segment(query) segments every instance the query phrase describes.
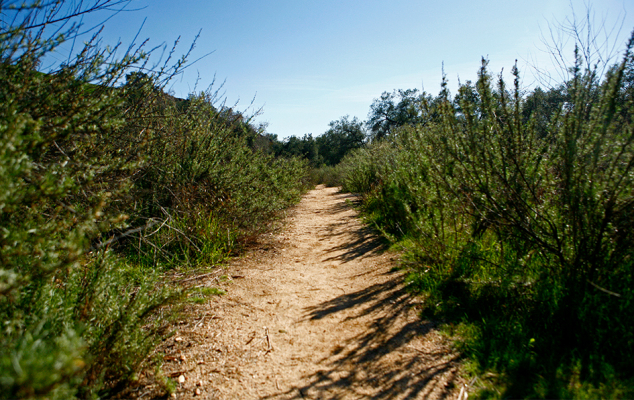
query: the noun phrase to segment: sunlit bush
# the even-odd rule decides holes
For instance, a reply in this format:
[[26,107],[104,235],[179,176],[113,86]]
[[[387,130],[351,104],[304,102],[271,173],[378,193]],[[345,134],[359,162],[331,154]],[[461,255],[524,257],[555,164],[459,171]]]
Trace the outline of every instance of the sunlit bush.
[[[632,125],[634,106],[631,99],[632,40],[621,64],[614,66],[602,80],[593,68],[583,69],[581,60],[571,68],[573,79],[558,89],[561,94],[558,106],[539,107],[538,96],[525,96],[519,88],[519,72],[515,69],[515,86],[509,90],[501,77],[494,83],[484,61],[476,84],[462,84],[454,101],[444,88],[439,97],[441,121],[401,129],[393,139],[345,160],[341,169],[350,171],[342,177],[348,190],[365,192],[364,208],[370,220],[407,250],[403,260],[412,268],[408,280],[411,288],[426,293],[429,315],[465,323],[463,351],[477,361],[481,372],[493,370],[506,376],[493,384],[504,396],[570,397],[582,392],[621,397],[633,372],[628,355],[634,350],[633,319],[628,309],[634,298],[632,271],[634,208],[634,131]],[[382,145],[392,150],[379,150]]]
[[11,9],[0,3],[3,15],[15,15],[13,27],[3,22],[0,32],[0,314],[2,322],[0,338],[0,398],[90,398],[107,396],[133,377],[150,350],[163,337],[170,313],[156,313],[179,298],[180,289],[168,285],[163,274],[167,268],[209,267],[228,257],[243,239],[263,231],[279,211],[297,201],[305,187],[306,164],[296,159],[279,160],[249,147],[257,133],[243,114],[216,104],[212,93],[197,94],[184,101],[165,94],[162,87],[184,66],[184,58],[143,74],[149,55],[140,46],[116,58],[116,48],[101,47],[96,35],[71,61],[45,73],[37,70],[45,56],[78,31],[72,23],[66,32],[54,38],[46,38],[48,18],[72,19],[75,13],[107,9],[112,1],[70,4],[29,2]]

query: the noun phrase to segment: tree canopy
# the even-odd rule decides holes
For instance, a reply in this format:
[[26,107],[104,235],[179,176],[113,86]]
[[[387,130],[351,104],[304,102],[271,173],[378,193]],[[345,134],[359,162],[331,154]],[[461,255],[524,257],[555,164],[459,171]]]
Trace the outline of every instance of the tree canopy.
[[363,146],[366,139],[366,133],[363,122],[354,117],[352,119],[347,115],[338,120],[329,122],[330,129],[316,139],[317,144],[320,154],[323,158],[323,162],[327,165],[337,165],[341,160],[349,151]]
[[410,125],[425,124],[436,117],[435,106],[437,100],[432,96],[425,92],[421,92],[417,89],[398,89],[391,93],[387,92],[383,92],[381,96],[373,101],[369,111],[367,125],[369,129],[370,136],[372,140],[380,140],[394,135],[397,129],[403,126]]

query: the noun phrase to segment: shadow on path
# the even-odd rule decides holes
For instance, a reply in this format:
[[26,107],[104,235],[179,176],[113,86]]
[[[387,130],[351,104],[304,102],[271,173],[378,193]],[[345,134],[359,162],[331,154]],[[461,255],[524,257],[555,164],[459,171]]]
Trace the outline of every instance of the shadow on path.
[[328,251],[329,254],[335,254],[322,260],[324,262],[335,261],[348,262],[357,259],[368,257],[387,250],[388,246],[388,242],[381,237],[377,236],[374,230],[368,227],[365,227],[353,233],[353,241],[342,245],[332,247]]
[[[348,262],[353,260],[370,256],[387,250],[388,246],[388,241],[379,235],[373,228],[366,226],[360,228],[352,231],[348,229],[349,225],[347,221],[333,220],[337,222],[333,222],[324,227],[327,232],[324,237],[332,238],[340,236],[345,236],[349,237],[341,245],[335,246],[327,250],[327,254],[333,254],[322,260],[324,262],[335,261]],[[349,211],[351,207],[349,203],[339,202],[328,208],[328,213],[334,215]],[[348,194],[336,194],[337,197],[353,201],[357,201],[359,196]]]
[[304,382],[309,382],[266,399],[370,399],[374,400],[427,398],[432,392],[439,398],[447,398],[452,388],[444,386],[445,379],[438,379],[439,375],[448,374],[449,380],[454,376],[456,356],[447,353],[442,347],[430,346],[429,350],[417,348],[435,328],[435,323],[422,321],[416,316],[417,312],[411,305],[409,296],[395,278],[383,283],[374,285],[356,292],[340,296],[307,309],[304,320],[316,320],[339,315],[344,323],[363,317],[369,317],[372,321],[365,331],[353,337],[345,339],[334,348],[329,356],[317,362],[323,369],[305,377]]
[[[377,400],[400,399],[422,399],[430,397],[447,399],[452,390],[452,386],[445,386],[445,382],[452,381],[456,373],[455,363],[457,356],[448,352],[435,330],[436,326],[433,322],[421,321],[408,293],[403,289],[401,276],[395,276],[354,292],[341,295],[306,309],[301,323],[326,319],[349,325],[354,333],[347,337],[341,337],[341,343],[332,343],[332,349],[326,357],[315,362],[320,370],[305,375],[301,382],[285,391],[265,398],[270,400],[311,399],[335,400],[340,399],[360,399]],[[368,226],[351,231],[347,222],[334,217],[335,222],[326,225],[324,238],[340,236],[344,243],[328,249],[323,262],[333,261],[350,262],[383,252],[387,247],[387,242]],[[350,204],[340,202],[335,205],[319,211],[336,215],[350,210]],[[357,196],[346,194],[335,194],[340,198],[356,200]]]

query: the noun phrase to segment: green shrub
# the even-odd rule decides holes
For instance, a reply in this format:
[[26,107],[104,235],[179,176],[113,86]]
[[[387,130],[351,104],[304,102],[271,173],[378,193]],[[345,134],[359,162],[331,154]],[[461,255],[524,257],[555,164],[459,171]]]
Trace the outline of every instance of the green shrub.
[[339,170],[336,166],[324,166],[317,168],[312,168],[310,171],[310,180],[312,184],[316,185],[323,184],[329,187],[334,187],[341,186],[341,179],[342,177]]
[[[181,290],[165,280],[163,267],[212,266],[236,250],[240,241],[265,230],[269,221],[283,209],[297,201],[306,186],[306,164],[298,160],[276,159],[250,147],[256,132],[242,114],[214,104],[213,93],[202,93],[181,101],[163,93],[163,86],[184,66],[184,58],[143,75],[132,70],[145,67],[149,56],[138,47],[116,59],[116,48],[101,49],[96,35],[72,61],[47,74],[37,70],[44,57],[79,30],[77,24],[55,39],[46,39],[46,18],[67,16],[64,2],[31,2],[9,10],[0,5],[1,12],[15,13],[14,26],[6,24],[0,29],[0,316],[3,323],[0,338],[0,398],[96,398],[110,395],[132,378],[151,349],[164,334],[172,312],[161,312],[182,296]],[[80,4],[81,11],[108,9],[111,1]]]
[[629,44],[622,64],[614,66],[602,81],[594,69],[583,70],[581,60],[572,69],[573,79],[566,83],[564,96],[546,120],[534,103],[526,102],[519,87],[519,73],[515,67],[515,87],[509,91],[501,77],[495,86],[484,61],[476,85],[462,84],[454,102],[444,88],[439,97],[440,120],[399,130],[394,139],[353,155],[341,167],[345,189],[365,193],[365,214],[393,240],[399,240],[407,250],[404,259],[410,268],[409,286],[427,296],[427,315],[445,318],[466,328],[456,332],[464,352],[475,362],[474,373],[495,372],[488,387],[497,389],[481,395],[523,397],[632,396],[632,365],[627,356],[634,350],[633,315],[628,309],[634,299],[632,279],[634,180],[634,132],[632,125],[631,79],[633,38]]
[[192,266],[217,263],[231,253],[242,239],[266,230],[271,219],[288,206],[298,201],[305,188],[307,169],[306,162],[295,159],[276,158],[263,152],[254,150],[249,146],[250,128],[241,115],[230,110],[219,110],[215,107],[213,94],[208,92],[191,96],[185,101],[169,100],[157,107],[150,104],[147,113],[150,132],[142,154],[147,154],[146,161],[135,177],[130,197],[135,200],[132,219],[135,225],[152,225],[153,229],[144,231],[135,236],[139,240],[130,242],[154,264],[167,261],[167,265],[185,264]]

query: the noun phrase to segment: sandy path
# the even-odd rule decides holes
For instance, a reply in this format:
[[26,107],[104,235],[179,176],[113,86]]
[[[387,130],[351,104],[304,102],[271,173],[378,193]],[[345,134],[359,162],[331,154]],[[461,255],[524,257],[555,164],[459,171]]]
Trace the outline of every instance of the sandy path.
[[[380,240],[359,222],[355,211],[345,201],[354,198],[331,188],[319,187],[307,194],[291,214],[287,229],[234,263],[224,272],[228,278],[218,276],[199,282],[201,286],[225,287],[227,294],[200,305],[193,305],[179,327],[176,335],[166,341],[161,349],[166,355],[161,371],[178,382],[176,398],[240,399],[396,399],[457,398],[461,381],[456,377],[458,362],[432,324],[418,319],[416,300],[403,291],[399,272],[391,272],[395,255],[384,252]],[[145,398],[153,398],[160,393],[151,383],[151,373],[146,373],[135,395]]]

